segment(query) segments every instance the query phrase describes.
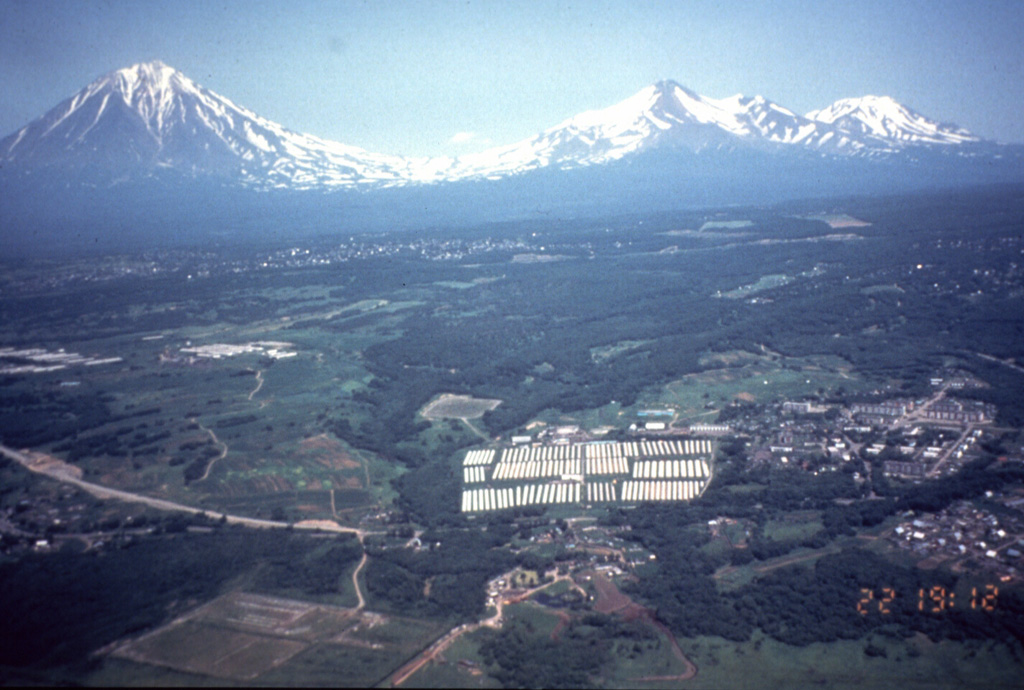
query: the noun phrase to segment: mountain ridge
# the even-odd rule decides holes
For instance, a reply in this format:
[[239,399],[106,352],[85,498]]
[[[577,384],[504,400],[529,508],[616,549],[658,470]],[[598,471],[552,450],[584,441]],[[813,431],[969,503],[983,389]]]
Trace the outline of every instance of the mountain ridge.
[[552,166],[563,170],[598,165],[665,146],[697,153],[711,149],[802,150],[825,156],[890,156],[919,147],[993,145],[956,126],[934,122],[889,98],[872,96],[842,100],[802,116],[761,96],[716,99],[700,95],[672,80],[660,81],[609,107],[582,112],[528,139],[460,157],[415,158],[379,153],[287,129],[197,84],[182,73],[157,60],[117,70],[100,77],[40,117],[0,141],[0,163],[7,172],[56,166],[72,170],[86,170],[102,181],[105,172],[111,182],[171,170],[188,177],[211,175],[254,189],[348,189],[474,180],[492,180]]
[[1024,147],[984,141],[953,125],[941,125],[891,101],[848,99],[807,117],[761,96],[704,97],[670,80],[658,82],[607,108],[582,112],[522,141],[455,158],[410,158],[378,153],[286,129],[199,85],[162,63],[150,62],[106,74],[0,142],[0,253],[42,254],[259,241],[288,241],[340,232],[410,230],[429,232],[444,227],[551,218],[579,218],[715,206],[771,204],[799,199],[921,191],[970,185],[1024,183]]

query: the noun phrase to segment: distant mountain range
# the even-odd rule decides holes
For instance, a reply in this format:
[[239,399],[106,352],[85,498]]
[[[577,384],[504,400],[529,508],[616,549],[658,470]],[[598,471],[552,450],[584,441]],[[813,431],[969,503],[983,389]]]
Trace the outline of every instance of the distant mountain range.
[[[527,140],[456,158],[411,158],[374,152],[288,130],[206,89],[160,61],[125,68],[103,76],[28,125],[0,141],[0,186],[12,202],[0,221],[80,226],[115,213],[114,198],[122,214],[132,212],[152,220],[157,209],[179,213],[187,206],[192,219],[217,202],[217,194],[232,194],[234,211],[246,191],[337,192],[328,206],[351,222],[409,225],[404,209],[413,209],[431,223],[496,219],[542,213],[602,212],[727,203],[755,203],[805,196],[1024,180],[1024,146],[988,142],[957,126],[935,122],[887,97],[850,98],[801,116],[760,96],[716,99],[701,96],[672,81],[662,81],[609,108],[581,113]],[[389,205],[388,213],[378,214],[377,195]],[[300,201],[287,202],[292,214]]]

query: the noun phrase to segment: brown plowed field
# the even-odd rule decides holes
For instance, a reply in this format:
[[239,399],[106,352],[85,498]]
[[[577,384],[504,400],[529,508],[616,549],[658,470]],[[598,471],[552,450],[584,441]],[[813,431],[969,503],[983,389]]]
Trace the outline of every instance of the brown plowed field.
[[302,454],[310,457],[320,464],[331,469],[355,469],[361,467],[359,462],[353,459],[341,443],[321,433],[320,435],[303,440],[299,444]]

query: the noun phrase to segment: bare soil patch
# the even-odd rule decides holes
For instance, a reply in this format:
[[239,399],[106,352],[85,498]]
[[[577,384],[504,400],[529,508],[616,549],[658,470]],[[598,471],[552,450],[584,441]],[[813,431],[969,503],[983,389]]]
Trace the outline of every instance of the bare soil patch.
[[598,573],[594,573],[592,579],[597,591],[597,596],[595,601],[594,608],[597,612],[605,614],[616,612],[624,609],[632,603],[630,598],[621,593],[612,581],[602,574]]
[[308,455],[324,466],[333,469],[355,469],[361,467],[360,463],[351,456],[340,442],[329,437],[325,433],[317,436],[305,439],[298,444],[304,455]]
[[686,670],[681,674],[673,676],[649,676],[633,679],[635,681],[652,682],[687,680],[697,675],[697,666],[686,657],[672,633],[665,625],[658,621],[654,612],[634,602],[627,596],[621,593],[613,582],[604,574],[591,572],[597,593],[594,609],[601,613],[617,613],[628,621],[641,620],[660,631],[670,642],[674,655],[686,665]]
[[60,475],[76,479],[82,479],[83,473],[81,468],[71,465],[53,456],[48,455],[44,453],[33,451],[26,451],[24,454],[32,459],[28,467],[33,471],[45,474]]
[[427,404],[421,411],[421,415],[427,419],[473,419],[482,417],[484,413],[494,409],[504,401],[497,399],[479,399],[464,395],[442,394],[439,398]]
[[553,613],[560,619],[550,634],[550,639],[553,641],[559,641],[561,631],[567,627],[571,619],[569,615],[563,611],[558,611]]

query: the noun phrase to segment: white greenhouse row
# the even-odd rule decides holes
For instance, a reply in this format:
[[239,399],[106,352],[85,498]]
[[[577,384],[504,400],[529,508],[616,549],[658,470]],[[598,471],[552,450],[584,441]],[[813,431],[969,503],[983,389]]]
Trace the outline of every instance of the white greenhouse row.
[[585,454],[588,459],[595,458],[613,458],[623,456],[636,456],[638,453],[638,444],[634,443],[602,442],[585,444]]
[[462,491],[462,512],[476,512],[498,510],[528,505],[570,503],[580,503],[580,483],[550,483],[519,486],[512,488],[493,489],[493,488],[466,490]]
[[632,477],[637,478],[651,479],[672,478],[703,478],[709,475],[708,467],[704,460],[661,460],[659,461],[638,461],[634,463]]
[[699,495],[705,482],[695,481],[627,481],[623,483],[621,498],[622,502],[649,501],[676,501],[692,499]]
[[[506,464],[578,460],[612,460],[622,458],[640,458],[645,457],[710,455],[712,451],[711,441],[704,439],[692,439],[690,440],[643,441],[635,442],[597,442],[574,445],[522,446],[503,449],[498,457],[499,464]],[[469,452],[464,460],[463,465],[490,464],[496,455],[494,450],[477,450]]]
[[497,489],[492,488],[468,489],[462,492],[462,512],[481,512],[507,509],[521,506],[551,504],[580,503],[583,493],[588,503],[604,502],[685,501],[698,497],[705,486],[705,481],[624,481],[620,489],[615,482],[600,482],[584,484],[569,482],[558,482],[543,484],[533,484]]
[[614,457],[612,458],[587,458],[585,464],[585,470],[587,475],[612,474],[629,474],[627,459],[624,457]]
[[712,453],[711,441],[704,439],[677,441],[673,440],[665,441],[644,441],[632,445],[639,445],[640,452],[636,457],[657,456],[665,456],[706,455]]
[[555,446],[523,447],[511,448],[503,450],[499,463],[505,463],[534,462],[558,460],[573,460],[580,459],[582,455],[580,446],[561,445]]
[[463,461],[463,466],[485,465],[489,465],[492,461],[495,455],[495,449],[486,449],[484,450],[475,450],[469,451]]
[[618,500],[615,483],[607,482],[600,482],[598,483],[590,483],[586,484],[587,502],[614,502]]
[[576,460],[567,460],[535,462],[509,463],[500,463],[495,466],[492,479],[496,480],[527,479],[568,475],[581,475],[581,460]]
[[464,467],[464,483],[475,483],[484,482],[486,479],[485,472],[486,468],[482,466],[471,466],[469,467]]

